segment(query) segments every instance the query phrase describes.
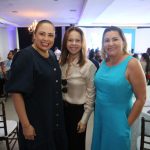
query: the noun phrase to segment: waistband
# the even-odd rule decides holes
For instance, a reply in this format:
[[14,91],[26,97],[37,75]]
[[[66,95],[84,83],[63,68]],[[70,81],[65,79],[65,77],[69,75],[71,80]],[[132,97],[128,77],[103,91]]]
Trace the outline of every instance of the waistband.
[[63,101],[64,107],[83,107],[85,105],[83,104],[72,104],[64,100]]

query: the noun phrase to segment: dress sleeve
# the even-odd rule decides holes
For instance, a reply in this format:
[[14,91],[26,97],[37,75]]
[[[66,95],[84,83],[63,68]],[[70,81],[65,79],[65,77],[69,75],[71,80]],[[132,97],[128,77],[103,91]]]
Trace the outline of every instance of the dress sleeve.
[[9,93],[30,93],[32,91],[33,83],[33,64],[32,53],[26,50],[21,50],[21,51],[17,53],[14,57],[11,67],[10,71],[10,75],[6,84],[6,91]]

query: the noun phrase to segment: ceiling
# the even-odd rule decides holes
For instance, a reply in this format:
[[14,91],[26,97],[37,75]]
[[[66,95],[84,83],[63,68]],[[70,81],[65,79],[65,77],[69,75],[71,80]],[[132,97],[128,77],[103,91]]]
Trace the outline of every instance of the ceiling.
[[19,27],[27,27],[35,20],[47,19],[52,21],[56,26],[66,26],[72,24],[83,26],[106,26],[110,25],[127,26],[150,26],[150,0],[0,0],[0,27],[2,26],[9,25]]

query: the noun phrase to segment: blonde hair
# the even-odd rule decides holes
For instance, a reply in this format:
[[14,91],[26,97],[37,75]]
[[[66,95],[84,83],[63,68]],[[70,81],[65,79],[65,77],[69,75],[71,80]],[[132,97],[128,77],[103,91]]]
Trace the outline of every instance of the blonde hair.
[[124,54],[129,54],[127,51],[127,42],[124,34],[122,30],[118,27],[114,26],[109,26],[111,27],[107,27],[104,31],[102,38],[102,50],[101,48],[102,52],[102,56],[104,59],[107,58],[107,55],[104,48],[104,38],[106,33],[111,31],[115,31],[118,32],[118,33],[122,40],[124,44],[123,50]]

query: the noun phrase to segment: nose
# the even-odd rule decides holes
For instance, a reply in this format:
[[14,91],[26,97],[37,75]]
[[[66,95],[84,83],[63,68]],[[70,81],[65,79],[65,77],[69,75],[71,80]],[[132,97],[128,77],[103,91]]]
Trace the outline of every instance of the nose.
[[74,40],[73,39],[72,44],[76,44],[76,40]]
[[113,45],[113,41],[111,39],[109,42],[109,45]]
[[47,41],[48,39],[49,41],[49,36],[47,35],[45,35],[43,39]]

